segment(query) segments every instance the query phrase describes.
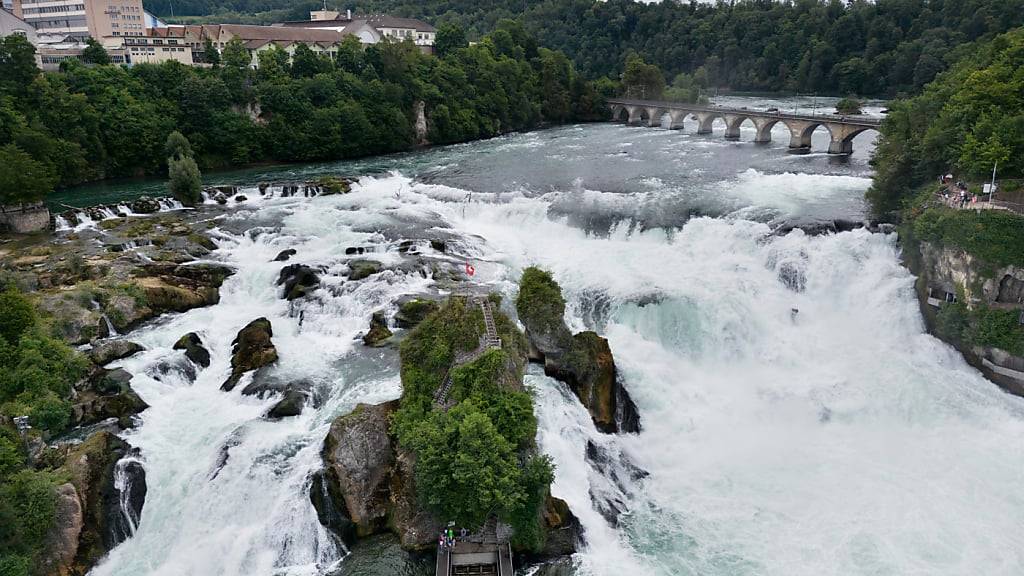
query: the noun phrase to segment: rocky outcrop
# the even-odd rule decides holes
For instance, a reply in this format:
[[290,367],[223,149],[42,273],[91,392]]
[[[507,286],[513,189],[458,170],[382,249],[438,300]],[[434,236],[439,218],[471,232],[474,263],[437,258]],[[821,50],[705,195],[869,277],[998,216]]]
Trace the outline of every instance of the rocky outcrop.
[[142,346],[136,343],[126,340],[111,340],[95,344],[88,354],[91,360],[96,364],[100,366],[105,365],[116,360],[126,358],[144,350]]
[[272,342],[272,324],[265,318],[258,318],[240,330],[232,344],[233,348],[231,363],[232,374],[220,389],[227,391],[232,391],[245,373],[258,370],[275,362],[278,358],[277,351]]
[[373,314],[371,318],[369,331],[363,337],[363,341],[366,346],[377,347],[385,345],[387,340],[392,337],[393,334],[387,326],[387,319],[383,311],[378,311]]
[[628,393],[619,381],[612,353],[606,339],[593,332],[583,332],[573,336],[564,322],[565,305],[560,288],[549,274],[536,268],[528,268],[523,275],[516,307],[531,345],[530,355],[532,361],[543,363],[547,374],[566,383],[589,411],[596,428],[607,433],[623,432],[634,433],[640,430],[639,414]]
[[173,350],[183,350],[187,358],[195,364],[204,368],[209,367],[211,361],[209,351],[205,348],[201,339],[197,333],[193,332],[181,337],[173,346]]
[[414,468],[415,460],[412,454],[398,447],[389,430],[391,414],[398,408],[398,401],[376,405],[359,405],[349,414],[339,417],[332,425],[323,447],[324,471],[313,480],[310,496],[322,524],[331,529],[349,543],[361,538],[391,530],[397,534],[402,546],[407,549],[428,549],[436,544],[436,538],[441,528],[441,522],[421,506],[415,491]]
[[[950,327],[940,321],[940,311],[949,306],[963,306],[964,323],[970,324],[978,310],[988,309],[1000,310],[1004,313],[1024,315],[1024,308],[1020,301],[1019,288],[1024,286],[1024,269],[1013,266],[998,268],[991,266],[969,253],[956,248],[938,246],[928,242],[917,242],[909,229],[904,236],[904,261],[918,278],[916,288],[922,313],[930,333],[952,345],[963,355],[966,361],[981,372],[988,379],[1012,394],[1024,396],[1024,358],[999,348],[968,342],[962,333],[971,331],[962,329],[960,334],[950,333]],[[956,304],[946,301],[947,294],[955,296]]]
[[389,482],[394,470],[395,460],[395,450],[389,432],[389,419],[392,412],[397,409],[397,401],[374,406],[360,404],[349,414],[335,420],[325,440],[322,452],[327,480],[331,485],[330,490],[339,495],[343,504],[345,517],[352,523],[355,537],[363,537],[382,531],[386,528],[389,505]]
[[145,472],[139,463],[129,458],[133,451],[127,443],[105,430],[93,434],[84,442],[71,450],[60,473],[69,478],[70,482],[57,487],[56,520],[45,537],[40,562],[42,574],[83,576],[105,555],[134,532],[145,502],[146,491]]
[[425,111],[425,101],[417,101],[414,106],[414,111],[416,120],[414,126],[416,138],[416,142],[418,146],[424,146],[428,144],[428,126]]
[[130,386],[131,374],[121,368],[113,370],[99,370],[87,379],[77,384],[73,401],[71,422],[72,426],[85,426],[98,423],[110,419],[116,419],[120,428],[125,429],[132,426],[131,417],[145,410],[148,406]]
[[77,491],[72,483],[68,482],[57,487],[55,501],[54,520],[43,541],[42,548],[44,552],[39,559],[39,572],[51,576],[68,576],[75,573],[75,560],[78,550],[80,537],[84,522],[82,505]]
[[582,526],[565,501],[549,495],[546,500],[543,515],[543,520],[547,535],[544,546],[540,553],[542,557],[551,558],[555,557],[568,556],[576,552],[582,540]]
[[315,270],[308,266],[300,264],[295,264],[284,267],[279,274],[277,282],[277,286],[284,286],[283,297],[290,301],[307,296],[317,288],[320,283],[320,279]]
[[432,313],[438,310],[440,306],[437,302],[430,300],[416,298],[400,304],[399,309],[395,317],[395,322],[399,327],[408,329],[416,326]]
[[183,312],[191,309],[215,304],[219,302],[219,289],[225,280],[235,272],[229,267],[210,264],[183,265],[165,264],[152,264],[142,269],[136,282],[143,292],[146,303],[157,314],[165,312]]

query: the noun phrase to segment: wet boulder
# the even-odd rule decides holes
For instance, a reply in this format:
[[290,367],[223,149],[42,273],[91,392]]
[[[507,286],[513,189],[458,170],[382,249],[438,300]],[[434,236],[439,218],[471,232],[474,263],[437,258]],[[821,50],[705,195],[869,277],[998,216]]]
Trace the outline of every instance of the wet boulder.
[[139,271],[136,283],[149,307],[157,314],[172,311],[181,312],[196,308],[215,304],[219,302],[219,289],[225,280],[235,272],[229,267],[211,264],[178,265],[170,264],[151,264]]
[[275,257],[273,261],[278,262],[284,262],[288,260],[293,256],[297,255],[297,251],[294,249],[287,249],[282,251]]
[[383,269],[381,263],[373,260],[363,260],[353,260],[349,262],[349,280],[354,281],[362,280],[380,272]]
[[360,404],[349,414],[340,417],[333,422],[322,449],[328,492],[336,495],[338,499],[334,504],[350,522],[355,536],[364,537],[387,529],[389,505],[389,485],[395,464],[395,449],[389,431],[391,414],[397,409],[398,403],[394,401],[379,405]]
[[144,350],[142,346],[134,342],[126,340],[111,340],[95,344],[88,354],[91,360],[97,365],[102,366],[114,361],[126,358]]
[[278,359],[277,351],[272,342],[272,324],[265,318],[259,318],[241,329],[232,344],[233,348],[231,363],[232,369],[231,377],[221,386],[221,390],[232,391],[245,373],[257,370],[273,363]]
[[297,416],[301,414],[307,401],[307,393],[297,389],[289,389],[285,393],[282,399],[275,404],[267,414],[267,418],[272,419],[278,419]]
[[159,201],[148,196],[142,196],[130,203],[129,207],[135,214],[152,214],[158,212],[161,207]]
[[440,308],[439,304],[435,301],[423,299],[413,299],[400,304],[398,312],[395,317],[395,321],[398,326],[402,328],[412,328],[419,324],[428,316]]
[[204,368],[209,367],[211,361],[209,351],[205,348],[201,339],[194,331],[181,337],[173,346],[173,350],[183,350],[187,358],[197,365]]
[[284,286],[283,296],[289,301],[304,297],[315,290],[320,285],[320,279],[315,270],[307,265],[299,264],[295,264],[284,267],[280,273],[277,282],[278,286]]
[[517,314],[525,326],[527,338],[540,357],[556,360],[566,353],[571,345],[572,335],[564,321],[565,304],[560,288],[550,274],[537,268],[528,268],[524,271],[520,284],[520,290],[516,303]]
[[370,329],[363,337],[363,341],[365,345],[374,347],[383,346],[386,342],[393,334],[387,326],[387,320],[383,311],[377,311],[372,316],[370,323]]
[[578,518],[574,515],[565,501],[549,495],[546,500],[543,512],[543,519],[546,532],[546,536],[543,548],[540,553],[545,558],[568,556],[576,552],[582,541],[582,526]]
[[61,575],[72,574],[79,546],[79,539],[84,523],[83,509],[78,493],[72,483],[67,482],[57,487],[55,496],[53,522],[42,542],[42,552],[38,558],[40,573],[50,575]]

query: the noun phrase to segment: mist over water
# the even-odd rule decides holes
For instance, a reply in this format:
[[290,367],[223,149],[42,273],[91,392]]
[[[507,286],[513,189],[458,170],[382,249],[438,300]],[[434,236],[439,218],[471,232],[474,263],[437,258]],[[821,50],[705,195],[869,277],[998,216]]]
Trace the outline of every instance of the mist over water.
[[[398,240],[448,238],[452,247],[445,255],[424,249],[423,258],[444,265],[473,262],[479,282],[506,296],[503,306],[510,314],[519,274],[529,264],[548,268],[563,287],[573,330],[594,329],[608,337],[624,384],[638,405],[644,431],[634,436],[601,435],[566,387],[531,368],[526,384],[536,393],[540,446],[558,465],[553,493],[566,500],[584,525],[588,545],[574,558],[578,575],[898,575],[1021,574],[1024,562],[1024,403],[986,381],[947,346],[925,334],[909,273],[900,264],[896,237],[858,231],[826,236],[772,235],[770,223],[863,217],[871,135],[858,137],[853,157],[840,164],[824,155],[788,156],[783,132],[768,146],[693,134],[694,125],[684,132],[595,125],[560,128],[377,161],[348,196],[260,200],[218,222],[220,249],[212,256],[239,269],[223,286],[221,304],[165,318],[130,335],[148,351],[120,363],[136,376],[131,384],[151,407],[127,439],[141,450],[150,490],[137,532],[92,573],[98,575],[345,574],[351,559],[319,524],[306,492],[330,421],[362,402],[381,402],[401,394],[396,352],[365,349],[358,340],[375,309],[390,308],[399,296],[436,291],[433,279],[396,270],[359,282],[343,282],[347,246],[377,246],[367,257],[399,263]],[[280,360],[270,376],[313,381],[323,403],[299,417],[272,422],[261,418],[275,398],[259,399],[218,390],[229,371],[230,342],[241,327],[261,315],[271,319]],[[282,264],[269,262],[286,247],[299,251],[293,261],[328,269],[316,298],[288,304],[273,285]],[[191,383],[172,368],[181,358],[170,346],[186,332],[200,331],[213,363]],[[421,573],[415,566],[381,565],[380,573]],[[297,168],[297,177],[337,169],[337,165]],[[610,505],[625,510],[614,526],[602,514]],[[247,174],[237,180],[251,187],[269,174]]]

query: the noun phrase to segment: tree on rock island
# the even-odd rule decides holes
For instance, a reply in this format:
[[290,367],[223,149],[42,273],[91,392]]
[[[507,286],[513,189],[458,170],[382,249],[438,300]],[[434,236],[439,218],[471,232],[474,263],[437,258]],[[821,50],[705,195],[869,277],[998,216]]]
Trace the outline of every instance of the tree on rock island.
[[176,130],[169,135],[165,147],[167,155],[168,173],[169,178],[168,187],[172,196],[186,206],[193,206],[202,200],[202,190],[201,173],[193,157],[191,146],[186,137]]

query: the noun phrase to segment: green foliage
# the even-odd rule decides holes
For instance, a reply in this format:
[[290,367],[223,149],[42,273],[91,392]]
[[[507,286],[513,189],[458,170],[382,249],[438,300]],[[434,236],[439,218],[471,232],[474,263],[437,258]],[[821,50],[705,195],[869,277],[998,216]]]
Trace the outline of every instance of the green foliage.
[[939,336],[944,340],[955,343],[964,341],[966,331],[970,323],[970,312],[963,303],[959,301],[955,303],[944,303],[936,314],[936,329]]
[[837,114],[846,115],[857,115],[862,114],[862,105],[860,101],[854,97],[850,96],[838,101],[835,106]]
[[462,27],[457,24],[449,23],[441,26],[437,31],[434,46],[435,53],[442,58],[468,45],[465,33]]
[[9,205],[34,202],[42,200],[48,193],[52,191],[56,182],[56,178],[49,166],[36,160],[13,143],[0,147],[0,205]]
[[0,574],[27,574],[31,572],[22,571],[28,562],[41,548],[46,534],[53,522],[55,509],[55,481],[51,474],[25,469],[12,475],[0,484],[0,557],[0,569],[9,571]]
[[470,527],[478,526],[492,513],[512,523],[521,542],[531,547],[544,539],[539,523],[539,514],[554,470],[549,460],[526,456],[533,445],[537,424],[530,395],[519,390],[523,369],[511,355],[525,353],[525,342],[511,321],[499,314],[495,319],[504,348],[487,352],[475,361],[452,369],[451,399],[458,403],[448,411],[433,409],[432,398],[458,352],[475,349],[484,330],[482,312],[463,298],[452,298],[420,323],[402,343],[401,356],[403,391],[400,408],[393,417],[392,428],[402,446],[416,453],[416,479],[419,498],[442,517]]
[[696,75],[681,73],[674,78],[672,85],[665,91],[664,98],[669,101],[689,103],[708,104],[708,99],[702,92],[707,88],[706,81],[706,76],[701,68]]
[[221,62],[220,54],[210,38],[206,38],[204,41],[203,54],[203,59],[206,63],[210,64],[215,68],[219,67]]
[[989,267],[1024,266],[1024,218],[1005,211],[993,210],[972,211],[941,208],[933,208],[924,211],[913,220],[913,232],[916,239],[947,247],[962,249],[980,260]]
[[190,142],[180,131],[174,131],[169,134],[165,144],[164,152],[166,158],[179,160],[186,157],[192,157],[193,153]]
[[520,283],[520,288],[516,303],[517,314],[524,323],[530,326],[537,326],[539,330],[550,333],[556,331],[564,322],[565,301],[562,295],[560,286],[555,282],[549,273],[536,267],[529,267],[524,270]]
[[657,65],[647,64],[637,52],[630,52],[626,57],[624,70],[622,78],[622,85],[623,93],[626,97],[655,100],[661,99],[665,88],[665,80],[662,72]]
[[202,201],[202,183],[200,170],[192,156],[192,148],[187,138],[179,132],[175,131],[169,135],[165,145],[165,152],[167,156],[168,174],[168,189],[172,196],[187,206],[193,206]]
[[998,162],[1000,176],[1014,178],[1024,174],[1024,29],[1019,29],[977,45],[949,71],[942,74],[917,97],[891,104],[873,160],[876,176],[868,197],[877,213],[899,210],[919,186],[949,171],[970,178],[983,179],[990,175],[994,164]]
[[988,308],[982,308],[974,312],[974,320],[968,333],[969,341],[973,344],[1001,349],[1017,356],[1024,356],[1024,326],[1019,325],[1020,311],[1016,310],[1004,310]]
[[27,93],[35,77],[39,75],[39,70],[36,65],[35,58],[36,49],[25,37],[18,35],[10,35],[0,38],[0,94],[5,93],[17,95],[23,95]]
[[86,48],[82,51],[81,59],[83,62],[97,65],[109,65],[111,62],[109,55],[103,46],[93,38],[88,38]]
[[8,344],[16,346],[25,332],[35,324],[36,320],[34,309],[30,301],[22,294],[12,287],[9,287],[0,294],[0,337]]
[[70,405],[67,400],[71,392],[71,385],[85,375],[88,363],[85,358],[62,342],[45,335],[31,308],[25,308],[27,302],[18,294],[9,291],[0,296],[0,323],[4,332],[0,341],[0,413],[10,417],[28,415],[32,426],[53,434],[61,432],[67,427],[70,416]]
[[[670,77],[706,68],[709,85],[751,91],[787,90],[838,94],[891,95],[918,91],[946,67],[950,52],[962,43],[993,36],[1024,24],[1024,0],[976,0],[954,1],[886,0],[841,2],[837,0],[694,2],[679,1],[641,2],[633,0],[582,1],[578,0],[449,0],[426,2],[419,0],[363,0],[358,6],[360,13],[383,13],[422,18],[438,26],[457,25],[465,30],[467,38],[477,40],[495,28],[502,19],[517,18],[548,47],[564,52],[587,78],[620,77],[626,51],[636,50],[645,60],[660,67]],[[308,11],[319,7],[314,0],[296,3],[290,0],[174,0],[174,15],[208,15],[207,22],[269,23],[308,18]],[[165,17],[170,11],[171,0],[151,0],[146,7]]]

